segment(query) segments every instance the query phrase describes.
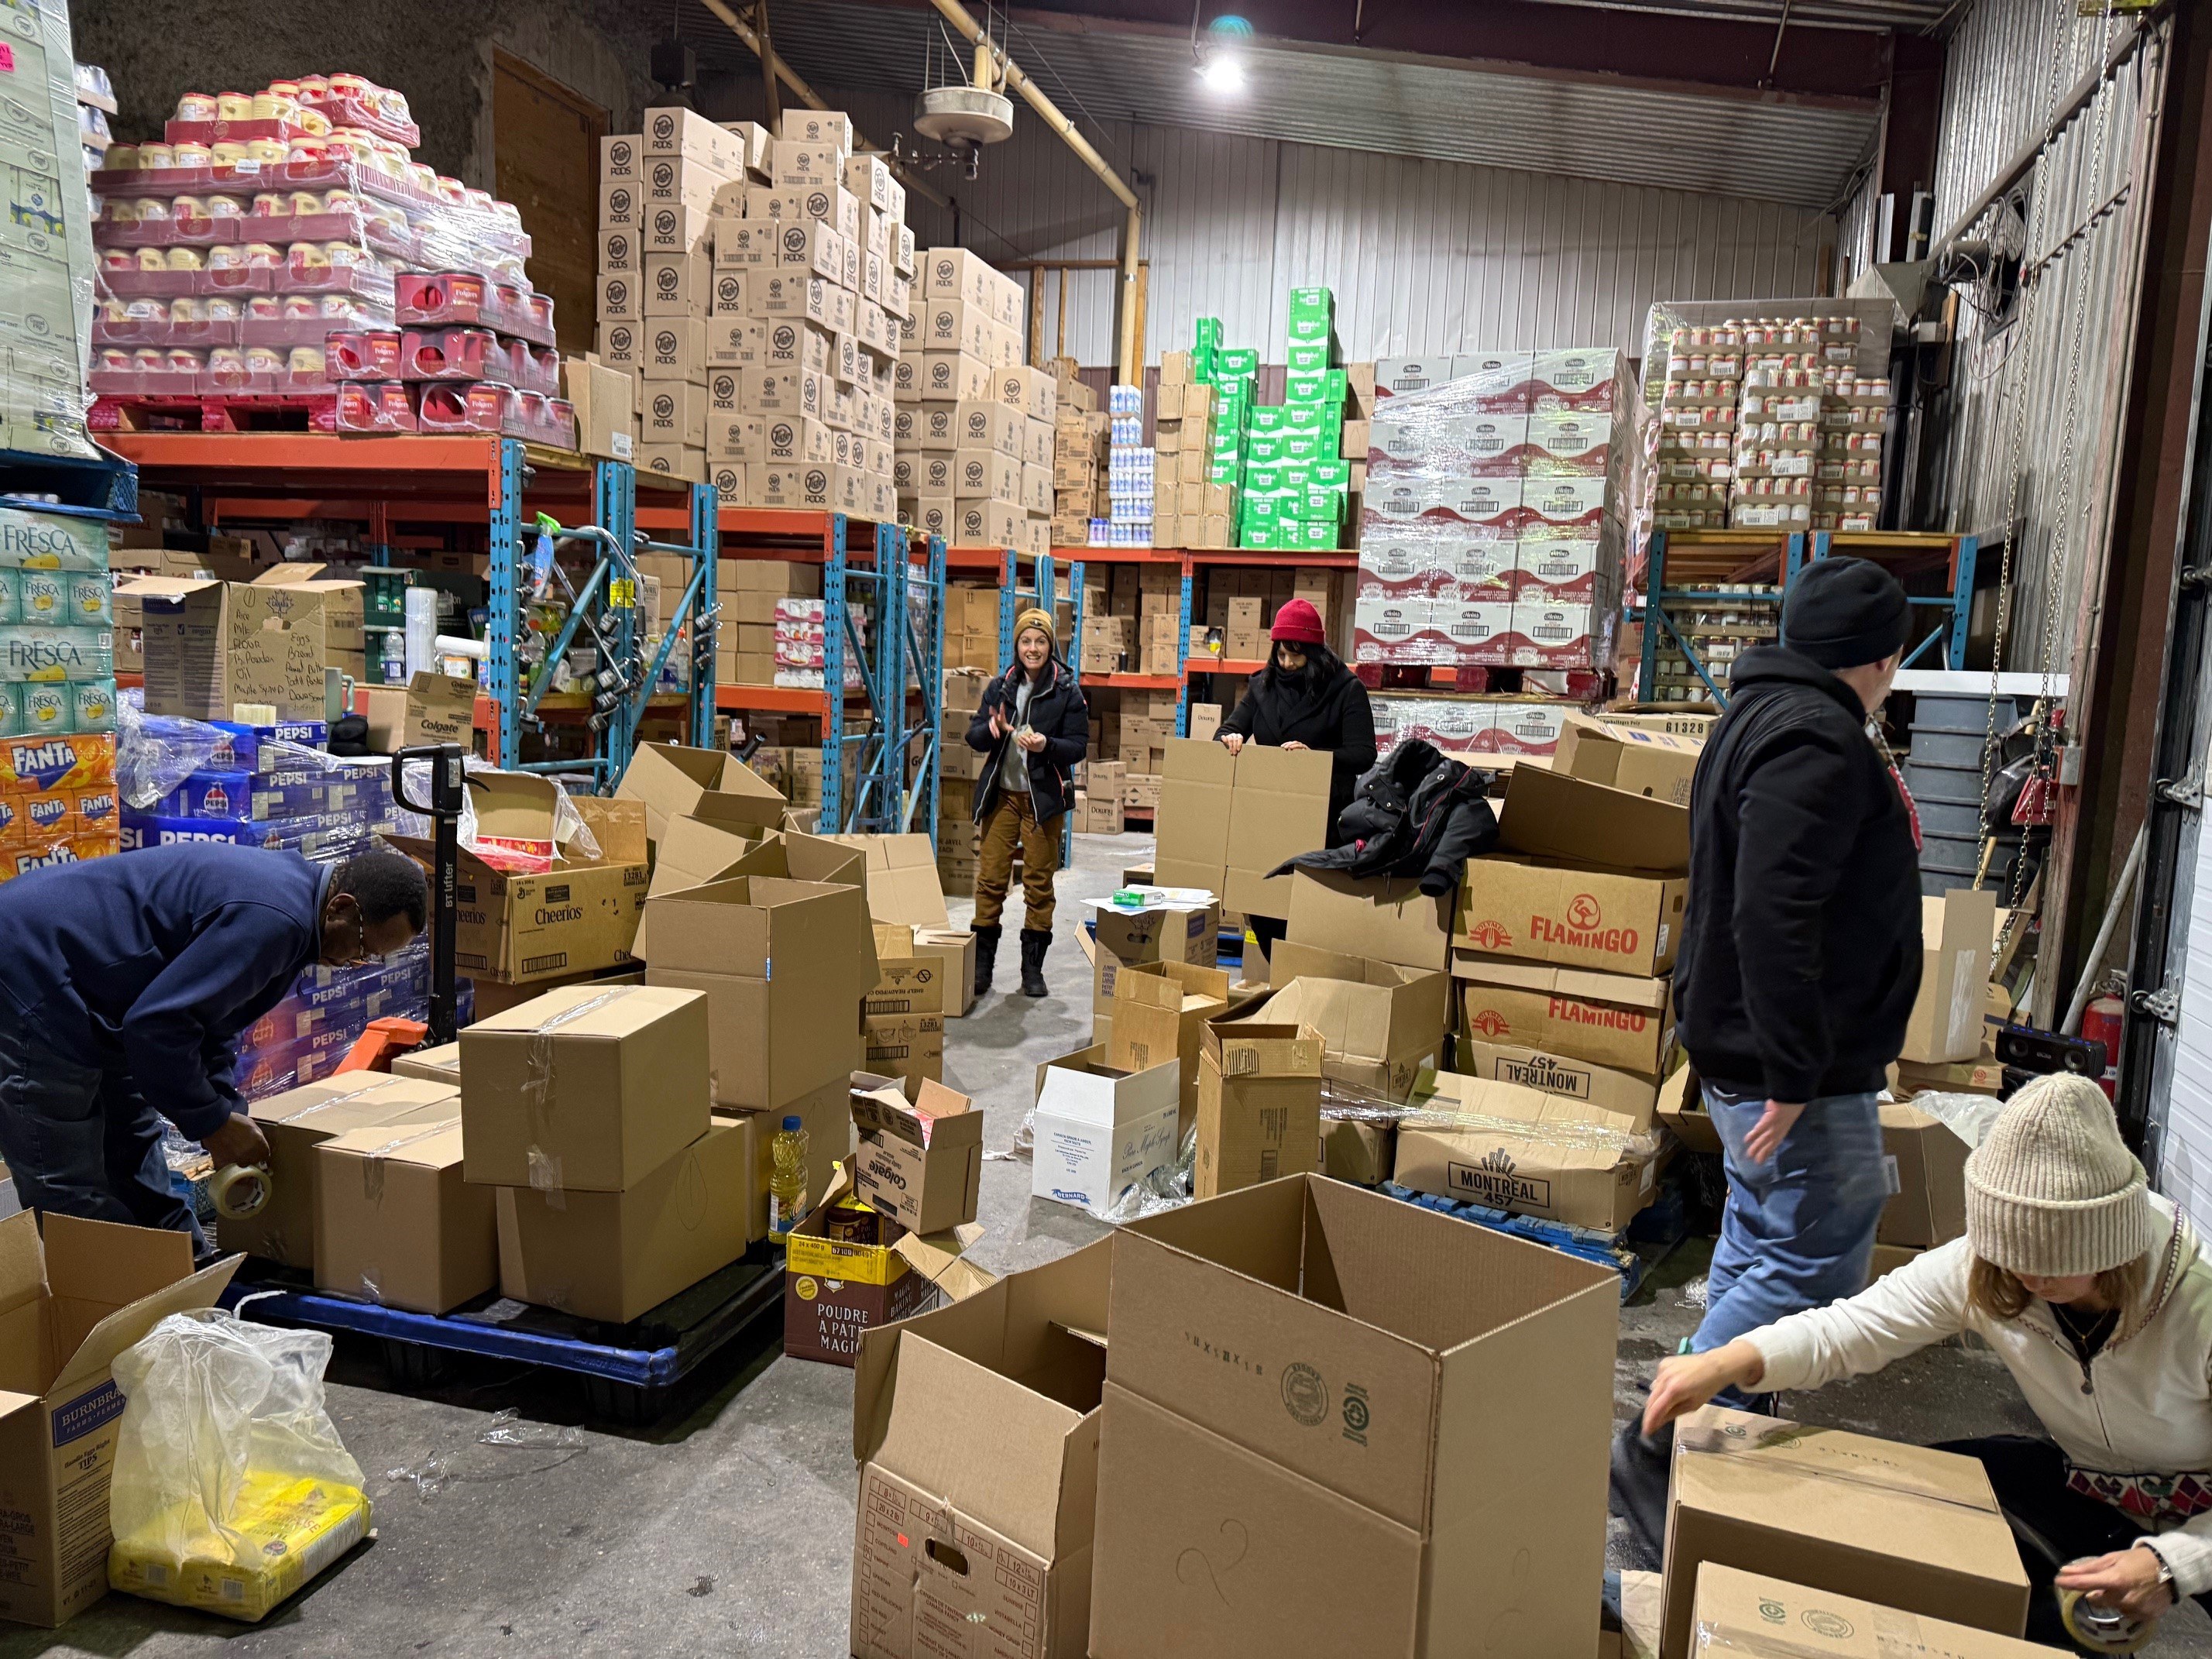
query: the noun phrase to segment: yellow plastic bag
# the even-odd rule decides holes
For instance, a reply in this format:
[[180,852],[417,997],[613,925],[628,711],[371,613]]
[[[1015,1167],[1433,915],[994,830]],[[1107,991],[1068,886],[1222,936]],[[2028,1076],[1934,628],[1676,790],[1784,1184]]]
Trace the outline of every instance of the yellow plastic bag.
[[170,1316],[114,1363],[114,1376],[125,1398],[111,1486],[109,1582],[114,1589],[256,1622],[366,1535],[372,1517],[359,1467],[338,1439],[325,1408],[323,1377],[333,1344],[328,1334],[252,1325],[217,1309]]

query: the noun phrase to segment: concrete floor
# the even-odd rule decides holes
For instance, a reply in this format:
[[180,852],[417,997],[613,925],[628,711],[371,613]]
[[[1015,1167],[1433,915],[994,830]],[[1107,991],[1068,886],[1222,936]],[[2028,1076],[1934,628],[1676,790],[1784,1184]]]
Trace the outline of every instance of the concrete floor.
[[[748,1659],[832,1659],[845,1654],[855,1485],[849,1442],[850,1373],[782,1357],[773,1345],[722,1365],[703,1389],[662,1425],[636,1433],[582,1428],[577,1444],[501,1449],[477,1443],[492,1414],[508,1407],[548,1440],[583,1420],[579,1395],[562,1378],[498,1366],[471,1371],[425,1395],[386,1386],[375,1353],[343,1344],[332,1369],[331,1403],[338,1430],[368,1474],[379,1538],[255,1628],[113,1595],[59,1632],[0,1636],[0,1659],[51,1654],[160,1659],[216,1652],[346,1659],[388,1655],[746,1656]],[[1035,1063],[1088,1042],[1090,976],[1074,936],[1088,901],[1109,892],[1122,866],[1149,854],[1147,837],[1079,837],[1076,866],[1060,877],[1057,945],[1047,972],[1056,994],[1036,1004],[998,991],[948,1031],[947,1080],[986,1107],[989,1147],[1006,1147],[1028,1101]],[[1794,1399],[1788,1409],[1799,1419],[1916,1441],[2033,1427],[2033,1419],[2000,1366],[1986,1353],[1942,1349],[1865,1380]],[[1104,1231],[1076,1211],[1029,1198],[1027,1162],[986,1163],[977,1259],[1000,1273],[1049,1260]],[[1653,1367],[1697,1322],[1682,1287],[1704,1272],[1703,1247],[1679,1249],[1624,1312],[1615,1392],[1622,1417],[1638,1409]],[[2149,1656],[2212,1656],[2212,1626],[2192,1604],[2168,1620]],[[436,1458],[443,1484],[410,1477]],[[1012,976],[1012,941],[1000,951],[1001,985]]]

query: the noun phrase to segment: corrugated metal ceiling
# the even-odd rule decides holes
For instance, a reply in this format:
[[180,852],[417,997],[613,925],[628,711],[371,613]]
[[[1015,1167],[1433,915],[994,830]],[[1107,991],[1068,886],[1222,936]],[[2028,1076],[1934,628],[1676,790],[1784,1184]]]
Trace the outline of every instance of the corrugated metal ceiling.
[[[1193,74],[1188,43],[1172,35],[1017,30],[1014,58],[1097,141],[1099,124],[1128,121],[1772,201],[1816,210],[1832,207],[1873,146],[1879,117],[1874,110],[1696,95],[1626,86],[1510,74],[1257,42],[1247,52],[1249,90],[1231,102],[1206,93]],[[770,15],[777,49],[803,76],[830,86],[874,86],[912,94],[922,88],[932,46],[944,57],[939,21],[933,11],[837,0],[777,0]],[[750,55],[708,12],[691,6],[684,32],[721,62],[750,67]],[[1844,9],[1869,13],[1887,7],[1852,4]],[[1036,118],[1018,104],[1017,123]]]
[[1741,21],[1780,22],[1785,12],[1791,23],[1916,32],[1932,30],[1955,9],[1953,0],[1537,0],[1544,3]]

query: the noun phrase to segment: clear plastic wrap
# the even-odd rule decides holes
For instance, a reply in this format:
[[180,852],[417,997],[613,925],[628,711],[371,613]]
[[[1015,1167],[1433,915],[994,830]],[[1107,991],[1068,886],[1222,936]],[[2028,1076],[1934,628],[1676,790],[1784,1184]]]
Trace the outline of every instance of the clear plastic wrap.
[[90,459],[97,455],[88,437],[87,374],[94,292],[93,209],[88,199],[68,7],[59,0],[16,0],[5,9],[5,49],[9,53],[6,123],[11,137],[9,212],[15,243],[5,261],[9,302],[0,320],[0,449]]
[[1927,1091],[1913,1095],[1908,1104],[1942,1122],[1970,1146],[1977,1146],[2005,1107],[2006,1102],[1985,1095],[1948,1091]]
[[113,1364],[115,1382],[125,1398],[109,1492],[109,1583],[117,1589],[255,1623],[365,1536],[372,1516],[361,1468],[342,1443],[327,1413],[323,1379],[333,1345],[328,1334],[253,1325],[217,1309],[167,1316]]
[[[524,267],[532,247],[515,209],[410,158],[414,124],[386,113],[406,106],[400,95],[344,76],[277,82],[254,95],[185,94],[160,140],[114,145],[90,181],[96,200],[97,317],[92,326],[91,392],[117,400],[270,396],[327,398],[337,430],[422,430],[423,387],[463,381],[468,392],[432,399],[433,429],[495,432],[574,447],[574,410],[561,398],[551,299],[531,289]],[[354,95],[326,96],[315,88],[345,81]]]
[[[536,1468],[552,1468],[589,1449],[583,1430],[573,1425],[524,1424],[516,1407],[507,1407],[495,1413],[470,1445],[556,1453]],[[483,1463],[460,1450],[433,1450],[415,1464],[388,1469],[386,1479],[413,1486],[419,1498],[431,1498],[450,1483],[505,1480],[531,1470]]]

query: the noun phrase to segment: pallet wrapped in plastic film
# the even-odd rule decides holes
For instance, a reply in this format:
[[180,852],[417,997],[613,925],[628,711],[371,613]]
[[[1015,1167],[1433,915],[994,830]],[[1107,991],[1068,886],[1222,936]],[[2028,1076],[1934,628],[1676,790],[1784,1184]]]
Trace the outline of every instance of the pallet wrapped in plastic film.
[[333,1344],[329,1334],[252,1325],[217,1309],[167,1316],[113,1363],[114,1379],[125,1397],[110,1491],[110,1587],[149,1598],[257,1623],[368,1534],[372,1514],[360,1468],[341,1443],[326,1410],[324,1376]]

